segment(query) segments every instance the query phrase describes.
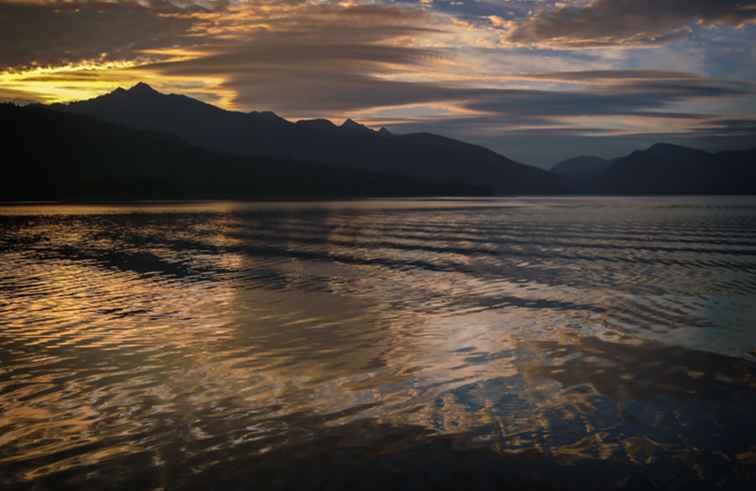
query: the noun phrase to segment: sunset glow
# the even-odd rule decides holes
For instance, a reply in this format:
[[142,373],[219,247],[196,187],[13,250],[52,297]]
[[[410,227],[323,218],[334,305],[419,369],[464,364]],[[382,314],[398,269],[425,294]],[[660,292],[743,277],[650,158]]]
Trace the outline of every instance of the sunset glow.
[[0,118],[4,131],[0,207],[0,490],[475,491],[481,490],[642,491],[756,490],[756,0],[0,0]]
[[[89,98],[143,81],[166,93],[183,93],[230,110],[271,110],[289,119],[318,118],[341,120],[351,117],[400,132],[431,131],[481,144],[533,164],[549,163],[564,152],[562,139],[570,134],[575,151],[613,156],[665,137],[703,149],[742,148],[754,135],[746,130],[756,118],[755,7],[751,2],[658,2],[574,1],[453,2],[449,1],[349,2],[246,0],[230,2],[200,1],[51,1],[0,0],[0,24],[4,43],[0,55],[0,99],[21,102],[65,102]],[[585,129],[587,121],[602,121],[602,128]],[[40,31],[33,39],[17,31],[22,24],[25,32]]]

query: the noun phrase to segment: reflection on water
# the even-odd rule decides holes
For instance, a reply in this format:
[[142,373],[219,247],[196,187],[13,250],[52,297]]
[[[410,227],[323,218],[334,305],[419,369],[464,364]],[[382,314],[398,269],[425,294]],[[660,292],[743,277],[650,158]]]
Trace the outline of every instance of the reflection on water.
[[239,488],[459,487],[672,488],[748,487],[756,471],[756,227],[756,199],[687,197],[364,201],[348,203],[265,204],[205,203],[116,206],[0,206],[0,485],[7,487],[72,487],[142,489],[228,486]]

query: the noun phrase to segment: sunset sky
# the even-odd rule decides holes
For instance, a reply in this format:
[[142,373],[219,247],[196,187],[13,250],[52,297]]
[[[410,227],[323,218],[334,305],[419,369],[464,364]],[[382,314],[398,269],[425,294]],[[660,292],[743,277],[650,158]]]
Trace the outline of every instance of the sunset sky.
[[160,91],[187,94],[231,110],[271,110],[290,119],[326,117],[337,121],[349,117],[374,127],[385,126],[396,132],[429,131],[485,145],[519,161],[545,166],[563,158],[589,153],[613,157],[661,140],[709,149],[756,147],[756,0],[589,0],[583,1],[493,0],[351,1],[263,0],[241,1],[190,0],[92,1],[0,0],[0,100],[54,102],[88,98],[144,80]]

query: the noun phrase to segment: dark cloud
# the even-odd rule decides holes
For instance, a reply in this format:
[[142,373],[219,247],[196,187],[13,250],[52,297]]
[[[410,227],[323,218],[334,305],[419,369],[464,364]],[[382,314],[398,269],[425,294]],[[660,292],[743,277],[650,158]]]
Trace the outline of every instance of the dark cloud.
[[297,9],[293,15],[273,16],[264,20],[269,32],[285,32],[288,39],[301,42],[312,41],[322,44],[341,43],[367,44],[400,38],[411,40],[414,36],[430,33],[441,33],[445,31],[442,25],[435,24],[433,16],[427,11],[420,9],[377,4],[373,5],[357,5],[346,8],[338,5],[320,4]]
[[361,46],[335,44],[321,45],[301,45],[288,42],[262,43],[234,48],[222,53],[187,61],[156,64],[145,67],[168,76],[204,76],[223,73],[227,80],[222,84],[236,93],[235,103],[240,106],[271,109],[284,114],[319,115],[361,110],[377,106],[410,104],[434,101],[457,97],[455,90],[432,84],[384,80],[378,76],[392,71],[388,66],[405,65],[416,67],[432,56],[432,52],[420,49],[365,45]]
[[470,95],[476,100],[465,102],[468,109],[490,113],[513,115],[550,116],[642,115],[649,117],[671,117],[668,113],[659,112],[667,105],[695,98],[714,98],[753,95],[756,91],[751,83],[723,81],[685,75],[647,78],[651,72],[640,72],[641,77],[627,71],[621,71],[614,75],[607,71],[597,72],[575,72],[548,74],[550,78],[560,80],[589,80],[599,82],[608,79],[618,83],[596,86],[591,91],[503,90],[494,90]]
[[725,97],[752,93],[752,86],[742,83],[716,81],[684,73],[642,70],[575,71],[532,75],[533,80],[551,81],[593,85],[590,93],[584,90],[562,91],[489,89],[473,88],[428,81],[416,76],[412,83],[396,76],[403,71],[431,75],[451,57],[449,48],[418,48],[402,40],[413,40],[420,34],[445,34],[443,26],[426,10],[390,6],[372,5],[349,8],[326,6],[311,6],[298,9],[296,15],[276,16],[265,20],[266,29],[248,31],[246,35],[212,48],[206,56],[183,61],[156,64],[145,67],[169,76],[200,77],[224,74],[223,87],[236,93],[235,102],[240,107],[272,110],[287,115],[300,117],[342,115],[377,107],[426,104],[450,104],[470,110],[496,114],[542,116],[632,114],[659,109],[665,105],[689,98]]
[[535,79],[549,80],[589,82],[594,81],[603,82],[609,80],[633,80],[637,79],[646,80],[694,79],[699,77],[693,74],[669,71],[647,70],[586,70],[582,71],[560,72],[528,75]]
[[164,15],[177,12],[177,8],[167,3],[157,4],[150,8],[133,3],[76,3],[32,4],[0,3],[0,69],[28,67],[33,64],[42,65],[57,65],[91,59],[115,59],[134,58],[140,49],[170,46],[185,34],[191,25],[191,20]]
[[756,0],[597,0],[585,6],[548,9],[515,23],[504,36],[508,42],[541,45],[557,45],[563,47],[584,47],[618,45],[651,45],[665,42],[688,33],[692,22],[707,26],[720,25],[738,26],[756,21]]
[[243,6],[236,6],[224,1],[183,2],[179,0],[121,1],[92,1],[82,0],[30,3],[0,0],[0,69],[20,69],[35,65],[47,66],[94,59],[127,60],[144,57],[144,50],[189,47],[207,50],[236,51],[239,44],[259,43],[265,45],[270,57],[274,58],[279,47],[270,43],[281,43],[281,49],[300,48],[306,58],[309,45],[352,45],[354,50],[388,40],[442,31],[428,25],[428,14],[419,9],[389,7],[377,5],[346,8],[330,5],[309,6],[300,0],[246,2]]
[[[483,144],[528,163],[551,163],[555,158],[584,153],[617,156],[634,144],[674,139],[723,145],[727,135],[741,143],[754,136],[752,121],[716,115],[719,105],[738,97],[754,101],[754,87],[752,83],[722,80],[668,70],[577,70],[529,74],[520,72],[540,54],[539,71],[613,66],[600,60],[599,50],[569,51],[507,49],[510,71],[492,70],[490,79],[475,80],[475,70],[454,81],[461,65],[494,69],[471,39],[480,25],[454,25],[454,19],[435,13],[433,9],[390,5],[339,6],[309,4],[300,0],[263,0],[243,3],[155,0],[151,2],[22,4],[0,1],[0,69],[18,69],[32,65],[57,65],[91,59],[139,61],[138,66],[118,73],[130,81],[146,74],[183,92],[192,85],[210,101],[213,90],[242,109],[269,109],[291,117],[343,117],[387,107],[434,106],[425,116],[386,117],[396,131],[431,131]],[[566,47],[655,43],[683,32],[691,22],[736,25],[753,20],[755,0],[747,2],[619,0],[596,0],[587,7],[545,11],[509,24],[508,39],[520,43],[562,44]],[[69,83],[102,80],[109,71],[68,70],[26,74],[24,81],[63,88]],[[170,49],[191,49],[192,54],[179,59],[147,58],[146,50]],[[19,82],[0,91],[0,99],[25,100],[42,96],[26,93]],[[616,129],[628,121],[628,126],[649,120],[649,134],[616,136]],[[709,110],[683,103],[707,101]],[[666,134],[662,129],[666,120],[675,126]],[[460,53],[472,54],[476,59],[460,60]]]
[[265,19],[265,29],[251,30],[231,40],[207,45],[207,55],[191,59],[146,65],[139,69],[154,71],[166,76],[205,77],[222,74],[224,78],[223,87],[236,93],[235,104],[242,107],[271,109],[284,114],[303,116],[317,116],[354,111],[384,105],[398,105],[431,102],[456,97],[456,91],[436,84],[409,82],[385,79],[403,71],[432,70],[434,62],[442,58],[440,50],[408,46],[401,42],[403,38],[410,39],[421,34],[441,34],[444,30],[432,26],[428,13],[419,9],[377,6],[345,8],[328,6],[306,7],[298,10],[295,16],[276,16]]
[[721,132],[724,128],[728,134],[732,132],[756,134],[756,119],[712,119],[708,121],[710,125],[707,129],[707,131]]
[[[634,115],[660,109],[666,105],[693,98],[735,97],[754,94],[754,85],[744,82],[722,81],[669,72],[572,72],[524,76],[543,80],[573,81],[595,85],[590,92],[584,90],[561,90],[483,89],[458,87],[426,82],[412,82],[389,80],[379,76],[392,71],[386,65],[407,64],[416,68],[434,57],[434,51],[420,49],[377,46],[270,44],[263,44],[238,48],[222,54],[186,61],[152,65],[149,69],[158,70],[166,75],[199,76],[225,73],[228,78],[224,85],[237,93],[237,104],[247,107],[262,107],[286,114],[311,115],[341,113],[364,110],[375,107],[435,103],[449,103],[475,111],[498,114],[539,116],[590,115]],[[277,47],[273,56],[271,46]]]

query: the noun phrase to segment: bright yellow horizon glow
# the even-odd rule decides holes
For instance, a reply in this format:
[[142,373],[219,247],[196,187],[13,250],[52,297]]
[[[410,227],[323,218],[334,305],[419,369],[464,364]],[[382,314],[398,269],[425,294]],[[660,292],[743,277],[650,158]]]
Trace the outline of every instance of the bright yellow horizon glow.
[[40,66],[17,70],[0,71],[0,89],[7,89],[18,92],[29,99],[47,103],[67,102],[95,97],[123,85],[132,82],[137,74],[131,75],[126,71],[138,65],[135,61],[110,61],[106,62],[91,60],[78,63],[72,63],[56,66]]
[[[48,104],[72,102],[94,98],[119,88],[127,88],[139,82],[144,82],[154,86],[158,90],[169,92],[177,91],[230,110],[237,108],[234,102],[236,91],[223,88],[224,78],[219,76],[198,78],[193,77],[166,76],[148,68],[150,61],[140,60],[127,60],[111,61],[87,60],[82,62],[53,66],[36,66],[20,69],[0,71],[0,96],[3,90],[18,94],[18,98],[26,102],[34,101]],[[204,54],[199,52],[169,49],[144,51],[145,55],[168,56],[171,61],[190,59]]]

